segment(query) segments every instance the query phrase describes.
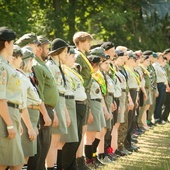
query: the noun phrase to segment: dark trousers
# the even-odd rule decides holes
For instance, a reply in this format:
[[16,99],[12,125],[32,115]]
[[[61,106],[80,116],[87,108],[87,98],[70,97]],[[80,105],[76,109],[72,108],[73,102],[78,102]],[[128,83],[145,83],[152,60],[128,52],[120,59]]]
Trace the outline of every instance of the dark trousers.
[[162,115],[162,120],[167,121],[169,116],[170,110],[170,92],[166,92],[164,104],[165,108]]
[[[131,146],[131,136],[133,131],[135,127],[136,122],[135,119],[135,112],[136,108],[134,106],[133,110],[129,110],[128,115],[128,127],[127,134],[125,140],[125,142],[124,143],[126,148]],[[135,106],[136,102],[137,92],[135,89],[130,89],[130,93],[132,100]]]
[[[44,122],[42,114],[40,114],[40,116],[39,120],[40,126],[38,138],[37,145],[37,154],[34,156],[29,158],[28,165],[28,170],[45,170],[45,161],[51,142],[51,134],[52,126],[44,126]],[[52,108],[46,107],[46,109],[50,118],[51,118],[52,121],[54,116],[53,114],[53,110],[51,109]]]
[[157,87],[158,89],[159,95],[156,99],[156,103],[154,113],[154,118],[157,119],[161,120],[162,108],[163,103],[164,101],[165,93],[166,87],[165,89],[165,84],[163,83],[157,83]]

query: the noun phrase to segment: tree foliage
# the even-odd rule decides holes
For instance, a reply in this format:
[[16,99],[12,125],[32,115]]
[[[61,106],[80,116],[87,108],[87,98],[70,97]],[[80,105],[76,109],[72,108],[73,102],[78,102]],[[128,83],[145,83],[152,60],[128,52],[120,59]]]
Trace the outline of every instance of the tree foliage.
[[[120,0],[49,0],[0,0],[0,26],[8,26],[17,32],[17,38],[28,32],[33,32],[38,35],[42,34],[46,36],[51,40],[57,37],[63,38],[71,44],[73,35],[77,31],[86,31],[92,34],[97,41],[97,42],[110,41],[114,42],[116,46],[119,45],[124,45],[135,50],[139,49],[144,50],[149,49],[157,51],[161,51],[170,46],[170,16],[166,15],[164,18],[160,19],[156,12],[145,20],[142,18],[141,5],[144,1],[142,0],[135,1],[131,0],[126,1]],[[150,3],[150,1],[146,1],[146,3]],[[154,3],[154,0],[151,2]]]

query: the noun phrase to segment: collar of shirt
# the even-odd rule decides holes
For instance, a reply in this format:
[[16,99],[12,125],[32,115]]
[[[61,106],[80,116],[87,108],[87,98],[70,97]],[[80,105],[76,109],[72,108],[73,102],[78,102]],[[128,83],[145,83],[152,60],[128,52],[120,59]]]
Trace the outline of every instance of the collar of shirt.
[[0,54],[0,59],[4,62],[8,64],[9,63],[8,60],[1,55]]

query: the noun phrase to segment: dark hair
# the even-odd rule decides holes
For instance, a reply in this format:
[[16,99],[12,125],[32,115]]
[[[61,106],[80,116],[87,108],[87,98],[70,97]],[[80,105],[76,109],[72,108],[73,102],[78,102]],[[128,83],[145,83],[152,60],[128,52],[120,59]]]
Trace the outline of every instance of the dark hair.
[[66,47],[65,47],[63,48],[62,48],[51,54],[50,54],[52,57],[56,55],[58,55],[63,52]]
[[[0,51],[4,49],[5,47],[5,41],[4,40],[0,40]],[[8,41],[6,42],[10,43],[10,41]]]

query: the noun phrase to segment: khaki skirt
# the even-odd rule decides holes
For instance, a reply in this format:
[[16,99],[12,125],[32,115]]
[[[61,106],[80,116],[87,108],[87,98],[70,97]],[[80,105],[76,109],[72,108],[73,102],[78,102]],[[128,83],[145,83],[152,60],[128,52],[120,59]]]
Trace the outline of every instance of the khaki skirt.
[[63,96],[59,96],[59,99],[56,107],[55,108],[58,119],[58,121],[59,123],[57,127],[52,127],[52,134],[67,134],[67,128],[66,121],[65,110],[64,110],[66,106],[66,104],[65,97]]
[[8,107],[11,118],[12,119],[14,128],[16,132],[16,135],[14,139],[8,139],[7,137],[8,135],[5,122],[3,120],[1,116],[0,119],[0,165],[12,166],[16,166],[19,165],[24,164],[25,160],[24,161],[24,156],[21,144],[21,140],[20,131],[19,129],[21,117],[18,109],[12,108],[13,107]]
[[122,92],[122,94],[119,99],[120,103],[120,113],[118,113],[117,119],[117,123],[124,123],[125,121],[125,117],[124,119],[126,107],[126,101],[127,97],[126,92]]
[[102,103],[98,101],[92,100],[90,100],[90,104],[91,112],[93,116],[93,122],[91,124],[87,124],[87,131],[95,131],[100,132],[101,130],[101,128],[106,127],[106,124],[104,116],[103,111]]
[[77,122],[76,109],[75,100],[73,99],[66,99],[66,105],[70,118],[71,122],[70,126],[67,127],[67,132],[69,133],[65,134],[62,134],[61,137],[60,141],[63,142],[69,143],[70,142],[78,142],[78,133]]
[[[109,113],[112,114],[111,107],[111,106],[113,102],[113,97],[109,95],[108,94],[105,98],[105,102]],[[106,120],[106,127],[107,129],[111,129],[112,128],[111,125],[111,119],[107,119],[109,120]]]
[[[29,139],[28,130],[24,122],[22,121],[21,120],[23,131],[23,133],[21,137],[21,141],[24,154],[25,157],[34,156],[37,152],[37,139],[36,139],[32,141]],[[39,116],[39,112],[38,110],[28,109],[29,114],[32,125],[35,131],[38,132],[37,125]]]

